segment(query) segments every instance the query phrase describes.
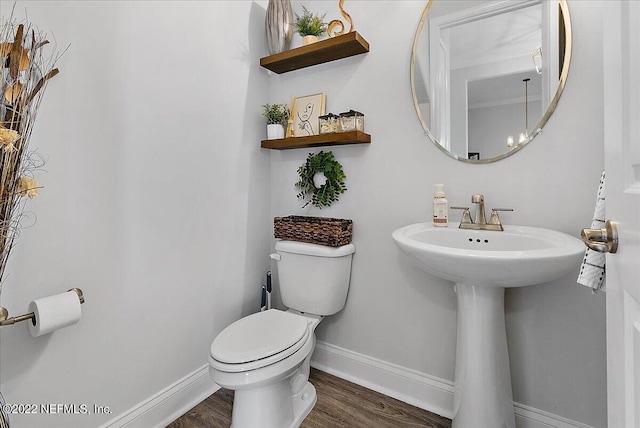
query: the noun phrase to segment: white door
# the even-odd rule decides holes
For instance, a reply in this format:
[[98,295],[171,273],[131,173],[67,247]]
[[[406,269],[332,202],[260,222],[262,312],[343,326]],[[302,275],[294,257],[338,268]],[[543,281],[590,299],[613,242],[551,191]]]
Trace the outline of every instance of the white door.
[[608,393],[608,428],[640,428],[640,1],[605,1],[604,32],[604,78],[606,201],[606,214],[608,219],[617,223],[619,242],[617,253],[606,255],[606,285]]

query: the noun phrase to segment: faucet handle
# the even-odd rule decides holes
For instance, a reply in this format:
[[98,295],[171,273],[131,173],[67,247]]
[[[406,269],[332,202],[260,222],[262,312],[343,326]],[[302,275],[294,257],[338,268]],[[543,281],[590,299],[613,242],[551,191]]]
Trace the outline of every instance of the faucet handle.
[[514,211],[513,209],[507,208],[493,208],[492,210],[491,217],[488,223],[488,224],[495,225],[499,226],[500,230],[504,230],[498,214],[498,211]]
[[461,220],[461,224],[469,224],[473,223],[470,213],[470,208],[466,207],[452,206],[451,209],[456,209],[463,210],[462,218]]

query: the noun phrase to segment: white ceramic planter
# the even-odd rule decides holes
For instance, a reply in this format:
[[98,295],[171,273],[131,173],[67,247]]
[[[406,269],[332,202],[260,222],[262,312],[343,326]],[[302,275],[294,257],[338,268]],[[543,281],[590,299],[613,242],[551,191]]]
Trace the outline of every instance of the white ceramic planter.
[[284,138],[284,127],[280,124],[268,124],[267,127],[267,139],[280,139]]

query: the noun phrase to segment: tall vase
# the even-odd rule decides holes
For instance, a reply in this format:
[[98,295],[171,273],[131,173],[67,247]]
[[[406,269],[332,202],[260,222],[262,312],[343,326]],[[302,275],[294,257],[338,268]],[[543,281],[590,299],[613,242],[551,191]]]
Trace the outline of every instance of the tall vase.
[[293,12],[290,0],[269,0],[265,19],[265,23],[268,48],[271,55],[282,52],[289,49],[293,34]]

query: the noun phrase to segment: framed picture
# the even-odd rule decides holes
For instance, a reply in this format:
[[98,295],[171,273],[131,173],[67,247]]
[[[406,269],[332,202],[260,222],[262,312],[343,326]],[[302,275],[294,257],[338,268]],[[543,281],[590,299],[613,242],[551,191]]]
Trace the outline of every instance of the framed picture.
[[317,94],[294,98],[291,111],[293,122],[293,136],[298,137],[304,136],[319,135],[319,124],[318,117],[325,114],[325,93],[319,93]]

